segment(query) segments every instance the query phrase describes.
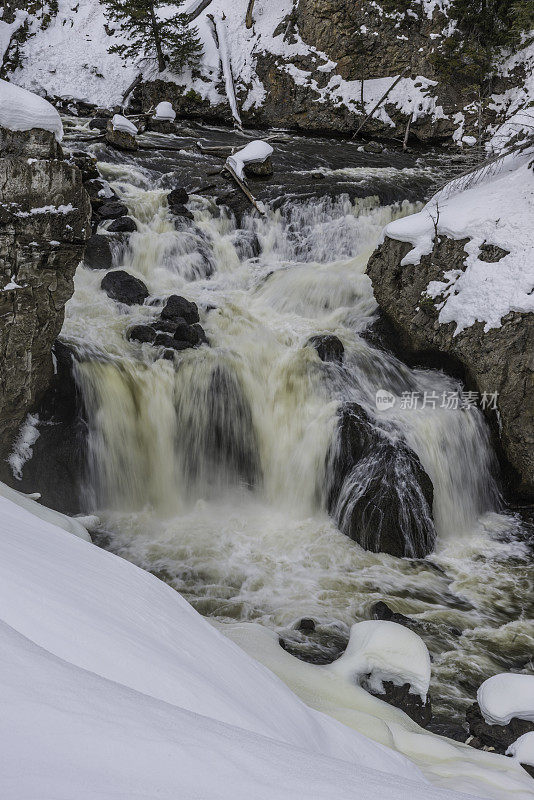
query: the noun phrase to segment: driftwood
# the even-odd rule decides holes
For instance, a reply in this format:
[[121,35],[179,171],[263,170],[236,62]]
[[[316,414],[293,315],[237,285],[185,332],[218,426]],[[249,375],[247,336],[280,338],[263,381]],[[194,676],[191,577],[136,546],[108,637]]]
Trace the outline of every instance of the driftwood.
[[122,99],[122,103],[124,104],[126,100],[129,95],[137,85],[141,82],[142,78],[142,74],[140,72],[132,82],[123,94]]
[[413,119],[413,111],[412,111],[409,117],[407,124],[404,138],[403,143],[403,149],[405,152],[407,148],[410,131],[410,127]]
[[226,164],[225,169],[236,183],[237,185],[245,195],[252,205],[261,215],[265,215],[265,210],[259,205],[257,200],[253,196],[245,182],[239,177],[232,167]]
[[411,71],[411,68],[407,68],[404,72],[400,74],[388,89],[373,108],[366,116],[354,134],[352,138],[356,138],[364,126],[373,115],[387,98],[391,92],[406,75],[407,73]]
[[246,28],[249,29],[253,27],[254,21],[253,16],[253,12],[255,0],[249,0],[248,6],[246,14]]
[[227,158],[229,155],[233,155],[238,148],[230,146],[217,146],[213,147],[209,146],[203,146],[201,142],[196,142],[197,147],[201,153],[206,154],[212,155],[223,158]]

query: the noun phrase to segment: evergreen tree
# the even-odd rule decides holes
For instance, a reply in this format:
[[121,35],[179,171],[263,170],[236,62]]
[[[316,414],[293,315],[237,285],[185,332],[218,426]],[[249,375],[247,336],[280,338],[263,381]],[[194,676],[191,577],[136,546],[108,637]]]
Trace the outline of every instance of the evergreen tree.
[[188,26],[188,15],[178,12],[167,18],[159,18],[156,13],[158,9],[169,4],[164,0],[104,0],[107,15],[109,19],[119,23],[119,30],[127,41],[122,44],[116,44],[109,48],[109,52],[116,52],[125,58],[135,59],[142,55],[147,58],[157,60],[160,73],[168,66],[178,72],[186,66],[193,65],[199,61],[202,49],[197,30]]

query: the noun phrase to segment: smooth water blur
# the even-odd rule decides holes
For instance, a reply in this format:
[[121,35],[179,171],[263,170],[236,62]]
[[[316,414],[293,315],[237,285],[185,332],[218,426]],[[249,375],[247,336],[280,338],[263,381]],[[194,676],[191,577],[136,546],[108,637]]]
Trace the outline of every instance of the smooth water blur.
[[[434,658],[431,693],[438,716],[458,712],[471,701],[483,677],[503,669],[530,670],[534,646],[531,556],[518,537],[519,521],[500,512],[487,429],[478,410],[401,409],[402,392],[446,392],[458,389],[456,382],[440,373],[410,369],[362,337],[378,311],[364,267],[386,223],[415,210],[436,175],[422,164],[386,163],[388,157],[344,168],[341,161],[363,161],[351,145],[336,144],[329,167],[324,151],[306,142],[307,166],[296,138],[280,149],[285,173],[262,189],[270,207],[265,219],[245,214],[240,224],[208,198],[194,194],[189,202],[196,220],[175,225],[165,202],[170,185],[199,186],[207,157],[193,153],[184,135],[178,155],[154,151],[119,158],[96,144],[101,170],[139,225],[126,247],[116,253],[117,264],[145,281],[152,296],[145,306],[121,307],[99,290],[103,272],[79,268],[62,335],[78,351],[77,379],[89,417],[89,480],[86,489],[86,507],[102,516],[101,543],[168,581],[202,613],[223,620],[255,620],[278,631],[293,652],[321,663],[332,659],[345,647],[351,623],[368,617],[373,603],[381,599],[414,619]],[[415,451],[433,481],[437,545],[429,559],[415,561],[366,552],[338,531],[325,512],[326,463],[335,432],[339,404],[347,401],[360,403],[393,440],[403,437]],[[126,340],[128,327],[156,319],[166,297],[174,292],[196,302],[211,346],[177,353],[174,362],[161,359],[159,349]],[[323,363],[306,341],[320,333],[336,334],[345,346],[344,364]],[[379,413],[374,400],[378,389],[390,391],[397,400],[393,409]],[[316,621],[314,634],[296,630],[302,616]],[[320,181],[310,177],[316,168],[323,170]],[[161,137],[144,137],[155,146]]]

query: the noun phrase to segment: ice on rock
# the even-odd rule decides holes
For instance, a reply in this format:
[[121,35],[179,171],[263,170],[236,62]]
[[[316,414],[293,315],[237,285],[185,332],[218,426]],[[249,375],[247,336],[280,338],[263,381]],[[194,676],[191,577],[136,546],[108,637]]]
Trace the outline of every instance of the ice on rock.
[[505,754],[514,757],[520,764],[525,764],[534,767],[534,731],[530,731],[520,737],[510,746]]
[[60,116],[56,109],[45,99],[10,82],[0,80],[0,126],[14,131],[26,131],[35,128],[47,130],[53,133],[58,142],[63,139],[63,128]]
[[136,126],[129,120],[125,117],[116,113],[111,120],[113,130],[128,133],[133,136],[135,136],[138,134],[138,130]]
[[243,148],[227,158],[227,163],[242,181],[244,178],[244,169],[246,164],[251,163],[262,163],[273,154],[273,149],[271,145],[264,141],[260,140],[254,140]]
[[153,119],[155,120],[170,121],[174,121],[176,117],[176,113],[173,108],[171,103],[166,101],[162,101],[157,105]]
[[509,673],[503,673],[491,677],[480,686],[477,695],[477,700],[482,714],[486,722],[491,725],[507,725],[512,718],[516,718],[534,722],[534,675]]
[[346,650],[342,656],[330,665],[329,669],[348,680],[360,683],[363,679],[376,692],[383,693],[383,681],[390,681],[396,685],[410,684],[410,692],[419,695],[425,703],[431,676],[430,656],[425,643],[417,634],[405,627],[393,622],[378,620],[358,622],[351,627],[349,642]]

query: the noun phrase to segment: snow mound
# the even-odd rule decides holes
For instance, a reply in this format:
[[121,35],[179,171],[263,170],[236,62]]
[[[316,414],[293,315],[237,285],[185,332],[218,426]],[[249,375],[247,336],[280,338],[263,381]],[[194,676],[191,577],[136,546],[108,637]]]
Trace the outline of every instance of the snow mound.
[[491,677],[480,686],[477,695],[477,700],[484,719],[489,724],[507,725],[513,717],[534,722],[534,675],[507,673],[503,673]]
[[[3,704],[0,720],[4,765],[0,774],[0,796],[16,800],[31,797],[73,797],[82,800],[117,800],[134,795],[140,799],[209,798],[213,800],[290,800],[302,794],[315,800],[350,800],[357,796],[372,800],[466,800],[464,795],[429,786],[414,763],[305,705],[274,674],[247,655],[204,620],[173,589],[128,562],[68,534],[3,496],[0,500],[0,676]],[[32,753],[31,770],[22,767]]]
[[88,542],[92,541],[88,532],[82,521],[72,518],[41,505],[29,496],[15,490],[0,482],[0,503],[2,507],[10,506],[19,506],[21,516],[25,513],[33,515],[37,520],[41,520],[45,523],[56,526],[64,531]]
[[157,105],[153,119],[156,120],[170,121],[174,121],[176,117],[176,113],[173,108],[171,103],[166,101],[162,101]]
[[372,690],[380,693],[384,692],[383,681],[390,681],[397,685],[410,684],[410,691],[421,696],[421,700],[425,703],[431,676],[430,658],[426,645],[420,637],[408,628],[393,622],[380,621],[365,621],[354,624],[351,628],[348,646],[342,656],[330,665],[330,669],[347,680],[365,681]]
[[0,79],[0,126],[15,131],[24,131],[36,128],[47,130],[53,133],[59,142],[63,137],[63,128],[60,116],[56,110],[48,101],[29,91],[6,81]]
[[136,126],[129,120],[125,117],[116,113],[112,118],[111,122],[113,130],[118,131],[124,132],[134,136],[138,134],[138,130]]
[[264,141],[260,140],[254,140],[243,148],[227,158],[226,164],[229,165],[242,181],[244,178],[244,169],[246,164],[255,163],[263,163],[271,156],[274,151],[271,145]]
[[[500,164],[481,169],[478,173],[454,181],[434,196],[420,213],[390,223],[383,232],[390,238],[411,243],[413,248],[402,261],[402,265],[419,264],[422,257],[431,254],[436,234],[455,240],[469,239],[466,249],[466,269],[445,271],[442,281],[430,282],[426,291],[427,297],[436,298],[440,323],[456,322],[456,334],[480,321],[485,323],[484,331],[501,326],[502,318],[512,311],[534,313],[534,241],[530,232],[534,215],[534,174],[530,164],[533,153],[506,157]],[[479,258],[483,244],[497,245],[508,254],[496,263],[489,263]]]
[[534,766],[534,731],[530,731],[520,737],[510,746],[505,754],[513,757],[521,764],[526,764],[530,766]]

